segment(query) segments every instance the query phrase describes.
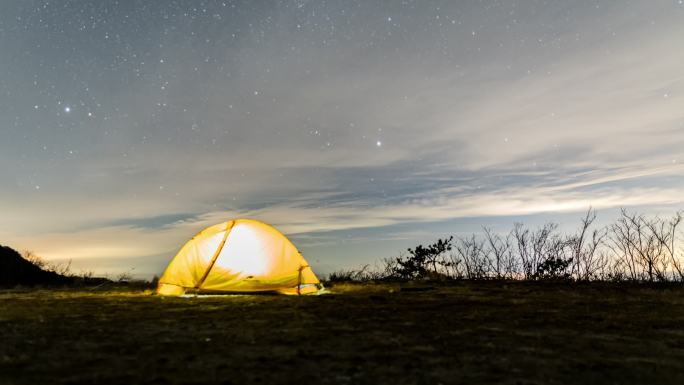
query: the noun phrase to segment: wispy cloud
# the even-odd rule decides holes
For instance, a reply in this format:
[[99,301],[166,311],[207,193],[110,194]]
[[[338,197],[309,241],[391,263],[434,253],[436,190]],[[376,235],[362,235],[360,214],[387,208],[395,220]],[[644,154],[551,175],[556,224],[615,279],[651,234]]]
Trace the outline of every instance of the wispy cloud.
[[[22,89],[35,82],[51,84],[50,95],[0,93],[0,122],[4,130],[0,139],[0,177],[6,182],[0,190],[0,240],[20,248],[31,248],[50,258],[105,259],[166,255],[203,227],[236,217],[254,217],[273,223],[283,231],[315,244],[317,239],[328,242],[335,232],[367,228],[381,233],[384,240],[419,235],[424,224],[457,219],[581,211],[589,207],[683,205],[684,89],[681,8],[667,2],[580,3],[553,1],[542,8],[514,1],[483,8],[480,3],[455,3],[405,9],[402,4],[363,3],[352,18],[339,5],[308,2],[297,8],[274,7],[233,22],[212,23],[199,41],[183,40],[196,32],[179,23],[179,35],[167,38],[157,23],[139,20],[161,43],[152,47],[131,37],[129,50],[141,50],[155,60],[133,58],[103,78],[87,59],[79,65],[80,82],[64,81],[63,71],[48,72],[16,65],[7,58],[23,57],[26,47],[51,46],[52,37],[36,31],[0,40],[7,53],[0,60],[9,70],[4,89]],[[72,59],[54,51],[48,59],[34,52],[31,62],[64,63]],[[82,101],[68,118],[62,114],[67,95]],[[99,65],[120,59],[103,53],[92,59]],[[396,235],[388,228],[400,224],[416,228]],[[262,25],[255,15],[265,15],[279,22]],[[0,14],[9,26],[18,15]],[[308,28],[298,28],[303,19],[316,19]],[[74,84],[88,84],[87,98]],[[261,25],[268,33],[255,33],[253,25]],[[83,120],[71,120],[79,112]]]

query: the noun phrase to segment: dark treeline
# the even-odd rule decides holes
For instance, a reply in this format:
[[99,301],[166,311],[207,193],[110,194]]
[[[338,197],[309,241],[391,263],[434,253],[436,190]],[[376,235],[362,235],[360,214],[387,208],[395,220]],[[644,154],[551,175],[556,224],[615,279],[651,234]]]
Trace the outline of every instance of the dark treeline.
[[376,280],[399,279],[490,279],[608,281],[684,282],[684,248],[681,242],[684,236],[679,228],[684,213],[679,212],[669,218],[651,217],[622,210],[619,219],[603,228],[595,226],[596,212],[590,208],[582,218],[578,229],[573,234],[561,233],[556,223],[549,223],[537,228],[530,228],[517,222],[508,234],[496,233],[486,226],[481,233],[463,237],[450,237],[425,246],[420,244],[397,257],[383,259],[373,267],[367,265],[360,269],[335,272],[329,276],[330,281]]
[[111,282],[109,279],[98,277],[93,277],[91,272],[85,272],[79,275],[71,273],[70,268],[70,262],[61,264],[49,263],[35,254],[29,251],[24,252],[23,255],[10,247],[0,245],[0,288],[9,288],[21,286],[31,287],[40,286],[48,287],[65,286],[93,286]]

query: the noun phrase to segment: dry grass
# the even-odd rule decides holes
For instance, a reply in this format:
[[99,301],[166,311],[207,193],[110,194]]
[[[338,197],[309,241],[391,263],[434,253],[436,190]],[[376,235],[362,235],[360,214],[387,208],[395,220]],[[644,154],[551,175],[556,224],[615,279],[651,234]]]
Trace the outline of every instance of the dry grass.
[[370,384],[505,383],[514,384],[597,383],[684,383],[684,287],[674,286],[538,283],[464,282],[425,290],[404,290],[397,284],[348,284],[332,286],[330,295],[310,297],[258,296],[231,296],[200,298],[162,298],[143,291],[0,291],[0,384],[144,383],[243,383]]

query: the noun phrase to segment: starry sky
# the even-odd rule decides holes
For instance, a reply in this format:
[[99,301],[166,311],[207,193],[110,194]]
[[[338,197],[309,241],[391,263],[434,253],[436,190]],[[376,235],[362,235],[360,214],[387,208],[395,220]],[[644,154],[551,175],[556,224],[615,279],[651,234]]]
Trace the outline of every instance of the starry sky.
[[589,205],[598,209],[600,220],[611,221],[620,206],[650,214],[673,212],[684,205],[684,5],[681,0],[331,1],[168,1],[4,0],[0,10],[0,242],[56,261],[73,260],[73,267],[107,275],[129,270],[139,276],[158,275],[182,244],[205,226],[243,216],[268,221],[290,237],[318,273],[365,264],[443,235],[478,231],[484,224],[505,232],[517,220],[533,225],[550,219],[573,226]]

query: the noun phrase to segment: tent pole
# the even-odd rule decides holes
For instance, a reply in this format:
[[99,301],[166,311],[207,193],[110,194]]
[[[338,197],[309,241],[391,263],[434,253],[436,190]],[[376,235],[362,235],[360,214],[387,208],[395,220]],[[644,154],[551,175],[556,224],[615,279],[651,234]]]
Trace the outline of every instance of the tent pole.
[[200,279],[195,285],[195,291],[198,292],[201,286],[204,282],[208,276],[222,250],[231,231],[235,224],[234,220],[226,224],[226,228],[225,233],[221,241],[211,259],[210,263],[207,268],[203,275]]
[[300,265],[299,269],[298,270],[298,276],[297,293],[299,295],[301,295],[301,283],[303,266]]

